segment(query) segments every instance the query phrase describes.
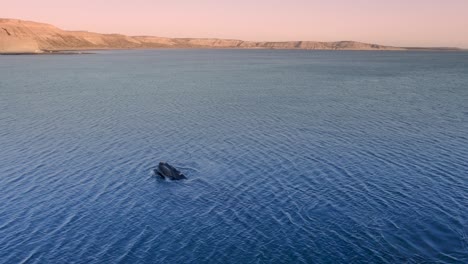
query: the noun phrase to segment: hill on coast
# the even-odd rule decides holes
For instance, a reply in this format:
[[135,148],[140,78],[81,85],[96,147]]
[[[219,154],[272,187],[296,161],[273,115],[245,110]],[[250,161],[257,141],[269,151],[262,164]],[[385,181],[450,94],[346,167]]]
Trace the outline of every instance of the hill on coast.
[[118,34],[102,34],[84,31],[68,31],[60,29],[52,25],[42,23],[13,19],[0,19],[0,53],[40,53],[46,51],[81,50],[100,49],[141,49],[164,48],[233,48],[256,49],[297,49],[320,50],[404,50],[407,48],[402,48],[363,43],[352,41],[328,42],[302,41],[270,42],[258,42],[227,39],[201,38],[170,38],[150,36],[129,36]]

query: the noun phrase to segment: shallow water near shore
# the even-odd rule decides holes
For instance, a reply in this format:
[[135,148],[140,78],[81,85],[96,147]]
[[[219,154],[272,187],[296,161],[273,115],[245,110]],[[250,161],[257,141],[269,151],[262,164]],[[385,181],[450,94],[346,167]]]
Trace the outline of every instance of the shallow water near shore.
[[[0,263],[357,263],[366,261],[371,263],[432,262],[468,263],[468,52],[359,52],[244,50],[154,50],[150,51],[104,51],[84,56],[5,56],[0,58]],[[166,161],[180,169],[189,179],[178,182],[165,181],[151,175],[158,161]]]

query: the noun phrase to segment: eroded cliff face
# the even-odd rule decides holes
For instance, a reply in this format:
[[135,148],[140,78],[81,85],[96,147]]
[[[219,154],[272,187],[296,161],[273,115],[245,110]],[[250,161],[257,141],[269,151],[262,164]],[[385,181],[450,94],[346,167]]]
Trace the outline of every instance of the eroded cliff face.
[[25,53],[32,52],[36,53],[41,51],[36,41],[32,39],[22,38],[12,37],[8,37],[8,38],[0,36],[0,52],[7,53]]
[[83,31],[65,31],[48,24],[12,19],[0,19],[0,52],[5,53],[40,52],[46,51],[69,50],[108,49],[161,48],[247,48],[270,49],[310,49],[333,50],[404,50],[401,48],[391,47],[350,41],[332,42],[295,41],[287,42],[258,42],[224,39],[180,38],[168,38],[149,36],[128,36],[117,34],[102,34]]
[[37,42],[30,35],[24,28],[19,27],[11,26],[15,24],[15,23],[8,20],[0,19],[0,52],[36,52],[40,50]]

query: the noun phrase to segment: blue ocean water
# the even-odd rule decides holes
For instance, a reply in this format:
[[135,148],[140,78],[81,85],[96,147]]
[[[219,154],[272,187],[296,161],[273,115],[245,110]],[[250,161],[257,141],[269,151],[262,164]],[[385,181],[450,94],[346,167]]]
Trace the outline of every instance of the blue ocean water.
[[[0,56],[0,263],[393,263],[468,263],[468,52],[356,52],[237,50],[154,50],[150,51],[111,51],[88,55],[64,56]],[[162,159],[176,166],[190,179],[180,182],[169,182],[153,176],[151,171]]]

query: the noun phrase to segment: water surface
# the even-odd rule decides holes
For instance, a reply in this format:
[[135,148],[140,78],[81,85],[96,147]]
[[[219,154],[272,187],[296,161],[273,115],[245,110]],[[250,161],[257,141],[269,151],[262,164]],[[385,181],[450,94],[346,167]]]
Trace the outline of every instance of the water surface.
[[[406,52],[354,52],[239,50],[157,50],[153,51],[115,51],[79,56],[0,56],[0,263],[332,263],[369,262],[377,263],[468,262],[468,53]],[[152,176],[151,170],[162,159],[181,169],[190,179],[182,182],[167,182]]]

